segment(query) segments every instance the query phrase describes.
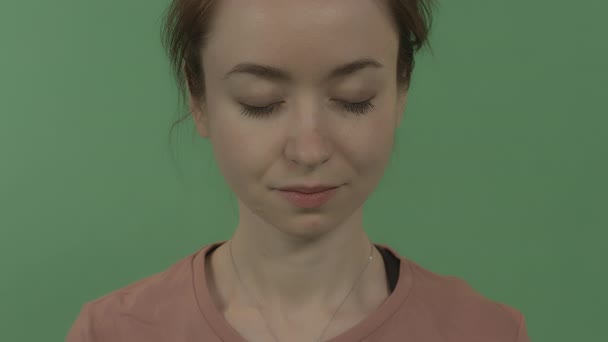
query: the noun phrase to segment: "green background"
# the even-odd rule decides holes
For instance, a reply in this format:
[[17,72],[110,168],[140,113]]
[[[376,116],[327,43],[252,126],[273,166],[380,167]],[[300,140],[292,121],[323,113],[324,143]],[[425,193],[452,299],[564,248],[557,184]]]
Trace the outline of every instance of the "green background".
[[[374,242],[388,243],[405,256],[438,273],[460,276],[488,298],[508,304],[524,312],[532,341],[606,341],[607,275],[608,182],[606,96],[608,83],[605,15],[608,1],[532,1],[464,0],[444,1],[436,13],[432,39],[434,53],[419,54],[405,118],[398,132],[396,152],[383,180],[366,205],[364,226]],[[204,245],[230,236],[238,220],[234,198],[217,169],[208,142],[197,137],[190,121],[182,124],[169,144],[169,125],[183,112],[178,110],[177,93],[159,38],[161,17],[170,0],[116,0],[94,1],[58,0],[54,1],[2,1],[0,9],[0,341],[62,341],[83,303],[164,269]]]

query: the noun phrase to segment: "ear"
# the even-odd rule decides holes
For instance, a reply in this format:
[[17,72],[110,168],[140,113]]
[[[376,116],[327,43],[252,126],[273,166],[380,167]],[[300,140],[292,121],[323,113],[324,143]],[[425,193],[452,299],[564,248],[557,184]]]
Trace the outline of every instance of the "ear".
[[204,138],[209,137],[209,120],[206,108],[208,108],[204,104],[204,100],[192,96],[192,92],[190,88],[190,82],[188,76],[188,72],[186,68],[186,61],[182,59],[182,71],[184,78],[186,82],[186,90],[188,93],[188,106],[192,115],[193,120],[199,135]]
[[191,114],[192,114],[195,125],[198,132],[201,137],[206,138],[209,136],[208,122],[208,118],[207,114],[202,105],[200,100],[194,98],[188,90],[189,102],[189,106]]
[[399,127],[401,123],[403,116],[404,116],[405,108],[407,100],[407,89],[399,94],[398,93],[397,104],[396,123],[396,127]]

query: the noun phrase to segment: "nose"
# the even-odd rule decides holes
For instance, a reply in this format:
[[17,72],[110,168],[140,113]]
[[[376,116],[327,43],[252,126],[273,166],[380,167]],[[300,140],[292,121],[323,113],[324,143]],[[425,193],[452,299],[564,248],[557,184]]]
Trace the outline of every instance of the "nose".
[[285,150],[286,157],[293,163],[310,168],[313,168],[328,161],[332,153],[332,147],[331,140],[327,133],[327,131],[323,126],[322,119],[310,116],[302,120],[291,130],[292,134],[288,137],[288,141]]

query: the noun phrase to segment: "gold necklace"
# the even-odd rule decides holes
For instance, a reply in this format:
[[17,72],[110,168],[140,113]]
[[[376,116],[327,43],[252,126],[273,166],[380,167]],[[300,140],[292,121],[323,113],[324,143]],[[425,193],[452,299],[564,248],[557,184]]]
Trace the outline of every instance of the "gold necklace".
[[[366,265],[362,270],[359,275],[356,282],[353,285],[347,295],[342,302],[338,307],[331,317],[329,321],[323,330],[317,342],[321,342],[321,339],[327,328],[328,328],[334,317],[339,310],[346,301],[360,280],[362,275],[369,265],[373,257],[373,245],[370,240],[370,253],[368,261]],[[244,288],[246,288],[239,275],[233,255],[232,250],[232,240],[229,240],[229,248],[232,261],[235,272],[240,283]],[[278,338],[275,335],[270,328],[266,320],[264,320],[266,327],[276,342],[279,342]],[[259,307],[259,302],[254,295],[254,299],[256,303],[256,310],[261,314]]]

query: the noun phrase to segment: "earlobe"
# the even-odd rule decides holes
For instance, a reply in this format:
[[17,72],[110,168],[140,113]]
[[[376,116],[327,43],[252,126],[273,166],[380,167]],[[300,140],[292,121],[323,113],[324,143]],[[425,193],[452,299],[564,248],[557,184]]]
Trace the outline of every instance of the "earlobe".
[[400,95],[398,100],[397,107],[397,114],[396,112],[397,118],[396,127],[399,127],[403,118],[405,110],[407,95],[407,93],[402,94],[404,95]]
[[191,114],[197,130],[200,136],[204,138],[208,138],[208,124],[206,114],[199,105],[197,101],[193,100],[190,96],[190,106],[189,104]]
[[198,132],[201,137],[206,138],[208,137],[208,128],[206,114],[201,107],[200,100],[198,100],[192,95],[189,82],[188,81],[188,74],[186,68],[186,64],[183,60],[183,71],[184,79],[186,80],[185,84],[185,88],[187,92],[189,103],[189,108],[195,125]]

